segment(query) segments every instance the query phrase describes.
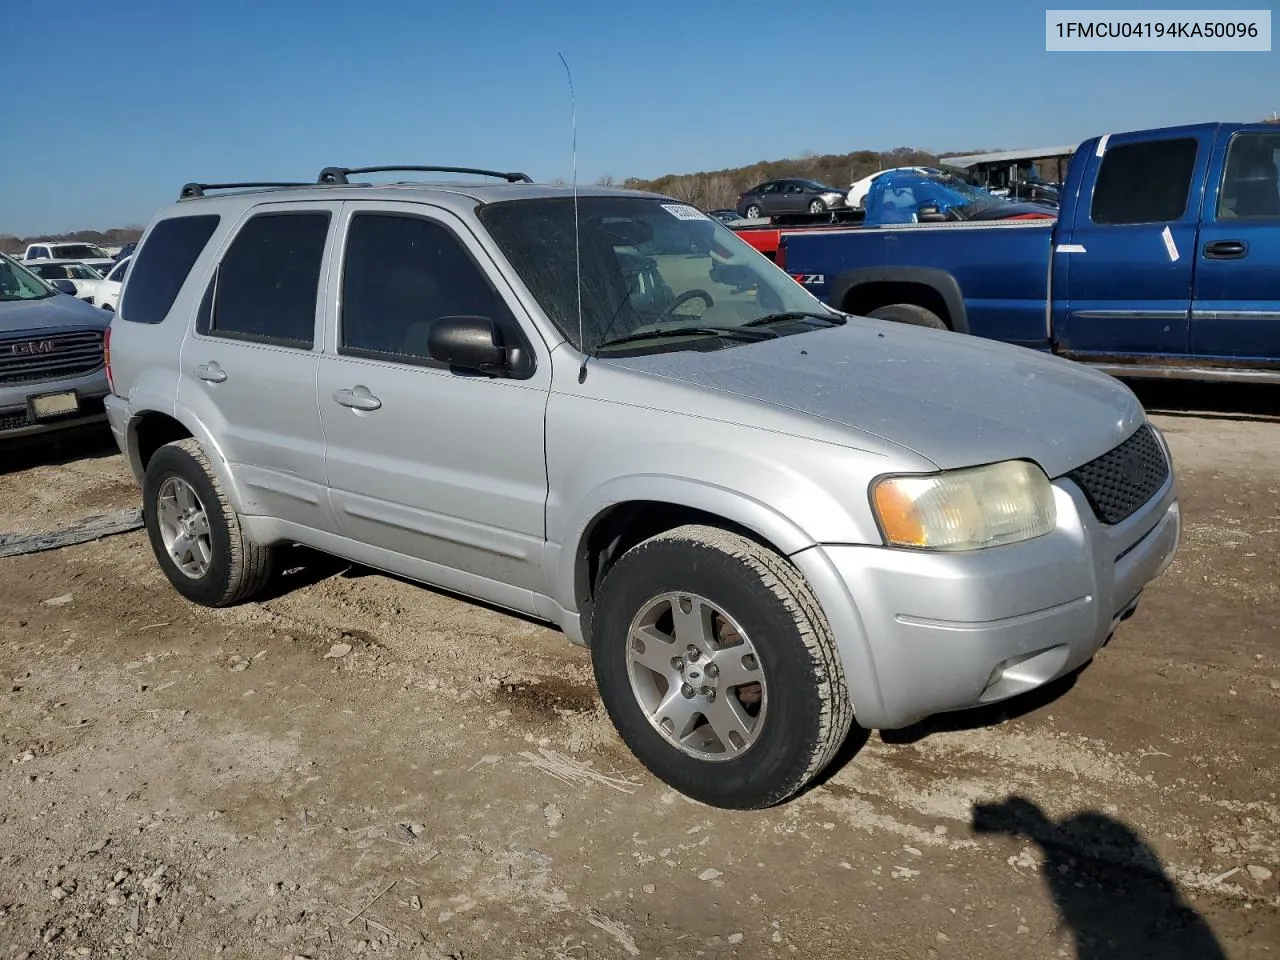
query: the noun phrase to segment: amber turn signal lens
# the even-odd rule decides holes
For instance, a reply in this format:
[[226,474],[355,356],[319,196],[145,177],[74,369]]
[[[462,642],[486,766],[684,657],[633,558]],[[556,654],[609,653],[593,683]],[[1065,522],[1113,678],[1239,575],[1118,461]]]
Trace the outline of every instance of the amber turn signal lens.
[[913,502],[901,487],[891,482],[884,482],[877,486],[874,493],[876,511],[879,517],[885,535],[890,543],[902,545],[926,546],[924,529]]

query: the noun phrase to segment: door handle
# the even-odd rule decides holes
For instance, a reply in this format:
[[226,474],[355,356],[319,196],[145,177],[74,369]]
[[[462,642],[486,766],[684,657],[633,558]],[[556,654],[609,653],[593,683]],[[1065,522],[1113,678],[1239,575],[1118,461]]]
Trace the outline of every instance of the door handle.
[[199,378],[206,381],[216,383],[224,382],[228,377],[227,373],[223,370],[217,362],[210,362],[198,365],[195,369],[195,375]]
[[1204,248],[1204,255],[1206,259],[1215,259],[1219,260],[1244,258],[1247,254],[1248,247],[1246,242],[1235,240],[1222,240],[1207,243]]
[[334,400],[339,404],[359,411],[371,411],[379,409],[382,404],[380,399],[375,396],[364,385],[358,385],[352,388],[345,388],[337,390],[332,394]]

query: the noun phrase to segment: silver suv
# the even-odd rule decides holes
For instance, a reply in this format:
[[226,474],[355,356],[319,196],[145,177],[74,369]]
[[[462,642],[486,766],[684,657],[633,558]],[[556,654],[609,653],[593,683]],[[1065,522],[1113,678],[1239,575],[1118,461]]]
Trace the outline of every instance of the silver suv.
[[101,429],[105,416],[102,400],[109,390],[104,364],[104,332],[110,315],[64,292],[67,281],[48,283],[11,258],[0,253],[0,446],[11,440],[61,432],[88,425]]
[[668,197],[616,189],[539,186],[514,173],[485,182],[349,183],[350,170],[330,168],[309,185],[190,185],[147,226],[110,330],[110,423],[142,486],[150,543],[171,584],[193,602],[217,606],[248,600],[268,581],[278,545],[297,543],[545,620],[590,649],[602,699],[622,739],[655,775],[692,798],[720,807],[755,808],[787,799],[824,769],[852,726],[888,728],[1027,692],[1088,662],[1175,555],[1180,520],[1169,450],[1134,395],[1118,381],[1067,361],[973,337],[834,313],[721,224]]

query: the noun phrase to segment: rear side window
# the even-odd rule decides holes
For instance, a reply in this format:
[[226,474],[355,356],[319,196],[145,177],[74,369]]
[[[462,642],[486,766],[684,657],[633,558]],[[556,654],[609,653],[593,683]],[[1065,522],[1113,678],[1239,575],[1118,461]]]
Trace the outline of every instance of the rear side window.
[[132,271],[118,314],[122,319],[145,324],[159,324],[165,319],[190,271],[218,225],[220,217],[216,215],[198,215],[169,218],[154,225]]
[[313,348],[320,272],[330,219],[329,212],[307,212],[259,214],[248,221],[236,236],[217,269],[211,314],[198,325],[200,332],[223,337],[284,346]]
[[1091,218],[1094,223],[1111,225],[1161,223],[1179,220],[1186,212],[1199,143],[1194,137],[1118,145],[1107,149],[1098,174],[1092,201]]

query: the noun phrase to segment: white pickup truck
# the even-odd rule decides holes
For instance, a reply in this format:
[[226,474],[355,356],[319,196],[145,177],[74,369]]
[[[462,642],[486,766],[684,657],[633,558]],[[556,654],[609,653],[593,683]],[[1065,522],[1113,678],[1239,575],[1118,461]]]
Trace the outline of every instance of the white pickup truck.
[[76,241],[42,242],[29,245],[22,258],[24,265],[45,260],[62,260],[77,261],[93,268],[104,274],[114,266],[115,260],[100,247],[91,243]]

